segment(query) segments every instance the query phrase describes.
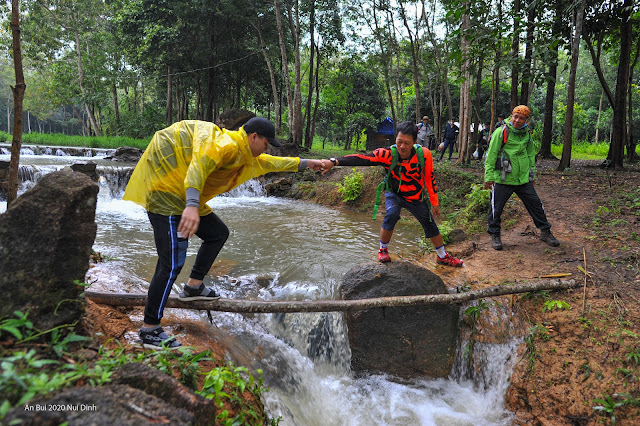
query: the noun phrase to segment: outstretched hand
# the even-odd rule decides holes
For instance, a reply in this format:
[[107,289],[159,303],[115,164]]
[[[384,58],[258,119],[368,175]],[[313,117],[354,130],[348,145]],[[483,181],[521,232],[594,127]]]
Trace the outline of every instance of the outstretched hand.
[[318,160],[310,159],[308,160],[307,161],[307,167],[311,168],[315,171],[322,171],[323,169],[323,160]]
[[484,189],[492,189],[494,185],[494,182],[490,181],[484,183]]
[[322,161],[322,173],[323,175],[333,168],[333,162],[330,160],[323,159]]

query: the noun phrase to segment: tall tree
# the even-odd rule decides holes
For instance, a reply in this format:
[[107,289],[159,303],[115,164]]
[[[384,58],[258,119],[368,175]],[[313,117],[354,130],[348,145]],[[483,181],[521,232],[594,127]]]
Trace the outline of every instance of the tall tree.
[[578,61],[580,42],[581,38],[584,13],[584,0],[580,0],[575,11],[574,28],[572,40],[571,61],[571,67],[569,80],[567,89],[568,93],[567,102],[567,109],[564,126],[564,136],[562,156],[557,170],[562,171],[570,166],[573,135],[574,102],[575,92],[576,73]]
[[16,83],[12,88],[14,100],[14,121],[11,156],[8,179],[7,208],[17,198],[18,176],[18,171],[22,138],[23,97],[26,87],[23,70],[22,61],[20,18],[20,5],[19,0],[12,0],[11,26],[12,34],[12,45]]
[[514,0],[513,5],[513,32],[512,39],[511,62],[511,111],[518,103],[518,76],[520,59],[519,61],[520,37],[520,22],[521,0]]
[[551,44],[547,50],[549,54],[547,59],[548,69],[545,78],[547,83],[544,112],[543,130],[540,149],[538,156],[545,159],[555,158],[551,152],[551,148],[553,135],[553,116],[558,63],[558,55],[563,25],[562,1],[555,0],[554,15],[550,38]]

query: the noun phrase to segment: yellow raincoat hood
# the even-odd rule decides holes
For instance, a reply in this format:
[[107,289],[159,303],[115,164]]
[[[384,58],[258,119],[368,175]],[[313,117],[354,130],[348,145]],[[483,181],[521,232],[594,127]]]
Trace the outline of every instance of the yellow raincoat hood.
[[276,171],[297,171],[300,159],[296,157],[277,157],[265,154],[253,157],[249,146],[248,137],[243,128],[237,131],[222,129],[210,122],[187,120],[176,123],[156,133],[134,170],[122,199],[132,201],[144,207],[147,211],[167,216],[174,215],[181,215],[185,207],[186,188],[191,187],[200,190],[200,215],[210,214],[211,210],[205,203],[220,194],[229,191],[252,178]]

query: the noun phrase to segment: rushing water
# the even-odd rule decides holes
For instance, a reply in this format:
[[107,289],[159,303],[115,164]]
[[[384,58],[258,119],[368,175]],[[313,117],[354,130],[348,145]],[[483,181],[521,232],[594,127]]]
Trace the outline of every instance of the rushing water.
[[[350,353],[342,313],[269,314],[249,315],[213,312],[212,334],[224,341],[229,351],[229,359],[235,359],[254,369],[261,368],[270,391],[264,394],[266,410],[272,418],[282,417],[281,425],[509,425],[512,417],[504,408],[503,399],[513,365],[516,342],[505,345],[476,343],[475,350],[482,358],[482,380],[469,381],[461,368],[455,368],[449,379],[401,381],[381,375],[355,376],[349,370]],[[272,300],[301,300],[336,299],[342,276],[354,265],[375,259],[378,241],[379,223],[372,222],[369,215],[346,214],[310,203],[267,197],[258,183],[251,181],[226,196],[217,197],[209,204],[228,226],[231,233],[206,284],[216,285],[224,297]],[[121,198],[130,167],[100,166],[100,191],[96,215],[98,227],[94,248],[109,260],[91,269],[88,277],[96,291],[135,292],[144,293],[155,266],[156,256],[151,227],[143,209]],[[392,243],[392,252],[409,257],[418,253],[417,242],[420,232],[417,226],[400,222]],[[61,162],[39,158],[35,173],[28,176],[21,191],[33,185],[40,175],[68,164],[68,156]],[[177,282],[185,281],[199,243],[195,236],[191,242],[187,263]],[[186,311],[175,311],[184,317],[201,318],[199,314]],[[34,165],[30,155],[23,155],[22,162]],[[3,201],[0,211],[7,209]]]

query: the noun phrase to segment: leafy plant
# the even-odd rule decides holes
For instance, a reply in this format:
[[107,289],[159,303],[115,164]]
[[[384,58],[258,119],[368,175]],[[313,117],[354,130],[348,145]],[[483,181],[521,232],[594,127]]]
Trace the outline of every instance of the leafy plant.
[[571,306],[566,302],[561,300],[548,300],[544,302],[542,310],[543,313],[548,311],[555,310],[570,310]]
[[[262,369],[256,371],[259,376],[257,380],[251,375],[246,367],[235,367],[231,362],[227,366],[219,367],[213,369],[206,374],[204,383],[202,388],[198,393],[208,399],[213,399],[214,403],[219,407],[219,411],[216,420],[222,424],[226,425],[247,424],[258,425],[262,424],[262,419],[258,412],[252,407],[247,405],[242,397],[246,389],[250,390],[258,398],[264,390],[263,385]],[[228,400],[231,404],[240,408],[239,413],[231,419],[229,411],[224,407],[224,400]]]
[[616,401],[610,395],[606,395],[604,398],[594,399],[593,402],[601,405],[593,406],[593,410],[599,411],[609,415],[612,425],[616,424],[615,410],[620,407],[625,405],[629,405],[640,406],[640,400],[628,394],[613,394],[613,397],[618,398],[622,397],[622,400]]
[[538,351],[536,345],[536,339],[539,338],[543,340],[549,340],[549,330],[541,324],[537,324],[530,328],[528,333],[525,337],[525,348],[526,346],[525,356],[528,360],[527,367],[527,371],[533,372],[535,368],[535,362],[537,357]]
[[356,200],[361,196],[363,189],[364,176],[361,172],[360,174],[354,166],[353,172],[347,175],[343,179],[343,183],[338,184],[338,191],[343,197],[344,202]]

